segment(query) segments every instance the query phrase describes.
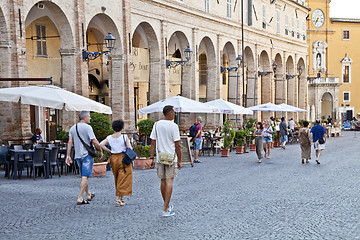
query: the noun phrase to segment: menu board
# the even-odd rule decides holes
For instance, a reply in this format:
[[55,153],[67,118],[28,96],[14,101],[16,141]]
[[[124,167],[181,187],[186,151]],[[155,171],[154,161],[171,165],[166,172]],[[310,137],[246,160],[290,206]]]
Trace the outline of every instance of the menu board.
[[185,164],[191,164],[192,168],[194,166],[191,151],[190,146],[190,142],[188,137],[186,136],[181,136],[180,143],[181,147],[182,159],[182,163]]

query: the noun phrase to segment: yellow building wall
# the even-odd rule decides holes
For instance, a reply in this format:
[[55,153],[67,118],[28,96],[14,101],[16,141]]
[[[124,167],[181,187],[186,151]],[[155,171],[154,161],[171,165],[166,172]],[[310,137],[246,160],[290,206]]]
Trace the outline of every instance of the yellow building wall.
[[[327,72],[322,74],[322,77],[338,77],[340,82],[342,84],[339,89],[339,107],[345,106],[354,107],[354,116],[359,117],[360,97],[360,82],[359,78],[360,74],[360,23],[346,22],[332,22],[330,18],[330,0],[308,0],[307,3],[311,10],[309,14],[309,20],[307,23],[309,47],[309,77],[315,77],[317,73],[313,71],[313,43],[318,40],[325,41],[328,45],[326,56],[326,64]],[[342,83],[342,63],[341,61],[346,55],[353,60],[351,67],[351,83]],[[312,20],[312,14],[317,9],[321,9],[325,16],[324,25],[320,28],[315,27]],[[350,102],[343,102],[343,93],[348,91],[350,91]],[[343,30],[350,30],[350,40],[343,40]]]
[[[47,78],[52,77],[54,85],[61,85],[61,57],[59,51],[61,47],[60,39],[59,34],[56,27],[52,21],[47,17],[41,17],[30,24],[26,29],[26,52],[28,68],[28,78]],[[46,26],[46,37],[47,56],[37,56],[36,26],[37,24]]]

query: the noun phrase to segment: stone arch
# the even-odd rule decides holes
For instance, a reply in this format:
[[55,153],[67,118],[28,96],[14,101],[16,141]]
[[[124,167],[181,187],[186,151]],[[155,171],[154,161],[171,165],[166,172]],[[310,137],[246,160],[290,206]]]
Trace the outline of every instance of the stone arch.
[[[121,55],[123,52],[120,34],[113,20],[107,15],[103,13],[99,13],[92,17],[87,27],[86,34],[86,47],[89,52],[102,52],[108,50],[105,44],[104,38],[110,33],[116,38],[115,44],[110,56],[104,54],[96,59],[89,61],[88,66],[88,76],[91,76],[94,70],[101,73],[96,75],[99,82],[99,87],[96,93],[91,91],[92,83],[90,78],[88,78],[89,94],[95,100],[112,107],[114,113],[113,118],[119,118],[124,115],[120,115],[125,109],[124,99],[119,103],[115,104],[114,98],[118,92],[125,92],[123,83],[124,69],[124,63]],[[111,64],[111,68],[103,67]]]
[[334,104],[334,99],[333,95],[329,92],[324,92],[321,98],[321,113],[320,117],[323,118],[323,116],[325,116],[325,120],[329,114],[333,119],[335,115],[334,114],[333,108]]
[[[287,91],[287,104],[292,105],[290,106],[295,106],[296,84],[295,68],[295,64],[292,56],[288,56],[286,63],[286,71]],[[288,118],[293,117],[294,114],[292,113],[288,113]]]
[[[240,81],[237,82],[236,75],[236,71],[237,70],[233,69],[230,71],[226,70],[222,72],[222,95],[223,99],[231,102],[236,103],[236,90],[238,87],[238,92],[240,92],[239,88],[239,84],[237,87],[237,85]],[[229,40],[224,46],[222,53],[222,60],[220,64],[224,69],[228,69],[232,68],[237,67],[236,56],[236,54],[234,46]],[[239,99],[237,99],[237,104],[240,104]]]
[[[60,37],[61,44],[61,48],[66,49],[70,49],[75,48],[75,38],[71,26],[67,17],[62,9],[55,3],[47,1],[39,1],[31,7],[25,19],[25,27],[27,27],[34,21],[42,17],[48,17],[55,25],[59,33]],[[37,6],[38,2],[44,5],[44,9],[39,9]]]
[[[190,98],[191,92],[191,71],[183,68],[190,68],[189,63],[185,66],[180,66],[180,65],[175,68],[168,68],[169,73],[170,85],[170,97],[175,96],[179,94],[185,97]],[[185,60],[184,53],[185,49],[190,46],[188,39],[185,34],[181,31],[175,31],[171,36],[168,42],[167,51],[167,56],[166,56],[168,60]]]
[[283,75],[284,69],[283,58],[282,60],[281,54],[277,53],[275,57],[275,61],[277,65],[276,69],[276,73],[274,74],[275,82],[275,104],[278,104],[285,103],[285,76]]
[[271,78],[270,59],[268,54],[265,50],[261,52],[259,59],[259,70],[262,74],[259,73],[261,87],[261,104],[267,103],[271,101]]
[[132,37],[132,48],[131,52],[132,58],[132,64],[134,76],[134,84],[135,110],[135,115],[140,117],[136,114],[138,106],[146,106],[162,99],[166,98],[166,92],[160,80],[160,71],[161,67],[160,56],[160,48],[158,38],[154,29],[150,23],[146,22],[140,22],[134,30]]
[[[301,66],[301,76],[299,70],[298,73],[299,75],[298,80],[298,107],[304,109],[308,108],[307,107],[307,93],[308,89],[307,80],[307,70],[305,62],[303,58],[301,57],[298,61],[297,68],[298,70]],[[306,118],[306,113],[299,113],[299,118],[304,119]]]
[[218,85],[217,80],[218,71],[216,63],[216,55],[215,48],[212,41],[209,37],[204,37],[201,41],[199,45],[199,95],[200,101],[209,101],[217,99],[219,96],[219,91],[220,89],[216,86]]
[[257,92],[256,85],[255,87],[257,77],[255,60],[254,53],[251,47],[247,46],[244,50],[244,57],[246,81],[245,91],[246,93],[246,101],[245,103],[247,107],[255,106],[256,104],[256,90]]

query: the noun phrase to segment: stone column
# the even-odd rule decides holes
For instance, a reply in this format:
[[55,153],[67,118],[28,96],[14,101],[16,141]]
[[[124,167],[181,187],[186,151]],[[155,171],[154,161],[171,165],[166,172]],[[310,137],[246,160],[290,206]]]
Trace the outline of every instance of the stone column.
[[[129,86],[125,82],[123,78],[124,74],[124,64],[125,58],[121,55],[113,55],[109,56],[111,68],[110,72],[109,91],[109,102],[112,109],[112,119],[115,120],[121,119],[129,123],[129,120],[125,113],[128,108],[126,104],[132,100],[129,99],[132,99],[126,92],[128,92],[126,85]],[[125,95],[128,95],[128,98],[125,97]]]
[[[77,64],[76,58],[77,56],[75,47],[70,49],[61,49],[59,50],[61,57],[61,87],[67,90],[72,92],[76,92],[76,84],[77,80],[76,73],[76,62]],[[76,112],[69,112],[71,111],[62,110],[60,113],[60,124],[64,130],[69,131],[70,127],[77,122],[77,116]]]

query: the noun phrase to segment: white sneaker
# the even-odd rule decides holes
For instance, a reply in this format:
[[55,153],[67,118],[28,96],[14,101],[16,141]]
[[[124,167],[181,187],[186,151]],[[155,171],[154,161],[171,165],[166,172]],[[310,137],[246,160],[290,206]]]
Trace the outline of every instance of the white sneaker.
[[164,210],[162,216],[165,217],[174,216],[175,214],[175,212],[165,211]]
[[169,208],[167,210],[168,212],[172,212],[174,207],[172,206],[174,205],[169,205]]

